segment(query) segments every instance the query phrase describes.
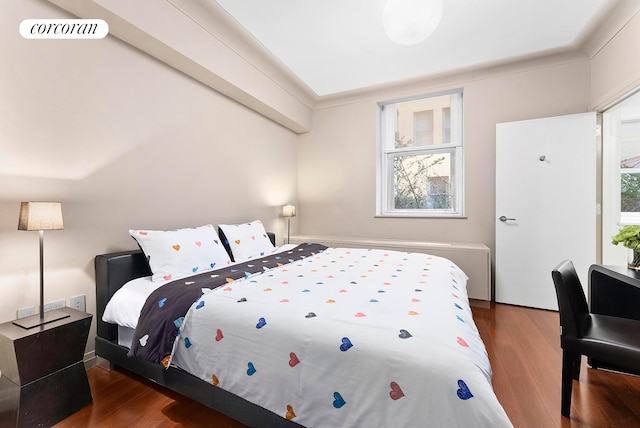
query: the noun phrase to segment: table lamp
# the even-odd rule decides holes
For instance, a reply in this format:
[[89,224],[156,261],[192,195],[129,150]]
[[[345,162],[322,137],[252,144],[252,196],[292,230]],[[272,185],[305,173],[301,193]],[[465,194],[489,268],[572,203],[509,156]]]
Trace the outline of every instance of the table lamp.
[[45,313],[44,308],[44,256],[43,247],[45,230],[58,230],[63,229],[63,220],[62,216],[61,203],[57,202],[21,202],[18,230],[33,231],[39,231],[40,265],[40,305],[39,314],[23,318],[13,321],[14,324],[27,329],[37,327],[69,316],[70,315],[61,311],[53,310]]
[[291,218],[296,216],[296,211],[295,206],[289,205],[287,205],[283,207],[283,217],[287,218],[287,244],[291,243],[290,242],[290,222]]

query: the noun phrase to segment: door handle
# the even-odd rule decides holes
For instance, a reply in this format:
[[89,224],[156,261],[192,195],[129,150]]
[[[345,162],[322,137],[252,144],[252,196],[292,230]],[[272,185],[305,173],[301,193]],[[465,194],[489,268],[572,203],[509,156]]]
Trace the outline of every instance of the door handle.
[[513,218],[507,218],[507,217],[503,215],[498,218],[501,222],[505,222],[511,220],[511,221],[515,221],[517,219]]

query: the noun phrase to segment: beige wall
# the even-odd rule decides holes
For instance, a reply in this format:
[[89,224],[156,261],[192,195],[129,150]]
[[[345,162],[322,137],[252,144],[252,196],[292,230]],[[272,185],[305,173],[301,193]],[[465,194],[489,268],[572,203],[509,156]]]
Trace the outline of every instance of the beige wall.
[[626,24],[614,38],[595,54],[591,62],[591,82],[590,91],[591,105],[593,109],[600,109],[605,108],[632,90],[640,85],[640,14],[636,14],[631,21]]
[[[310,133],[300,136],[299,157],[299,227],[301,233],[338,236],[394,238],[433,241],[483,243],[494,249],[495,195],[495,124],[501,122],[567,114],[587,111],[589,100],[589,61],[582,61],[530,70],[496,73],[492,76],[461,75],[457,80],[449,82],[445,88],[438,84],[431,86],[417,83],[411,88],[403,87],[403,92],[386,91],[362,96],[360,100],[349,99],[345,103],[335,99],[331,105],[315,110]],[[376,117],[377,102],[408,95],[432,92],[464,87],[465,212],[466,219],[375,218]]]
[[[283,204],[296,202],[297,138],[296,134],[112,37],[99,41],[27,41],[18,36],[18,24],[25,18],[69,17],[46,1],[24,0],[0,3],[0,55],[3,62],[0,73],[0,322],[15,319],[17,309],[38,304],[38,233],[16,231],[20,200],[57,200],[63,203],[65,230],[45,232],[45,301],[64,299],[80,294],[87,295],[87,312],[95,313],[93,257],[100,253],[136,247],[126,231],[130,228],[173,228],[246,221],[259,218],[282,239],[287,225],[280,216]],[[93,339],[89,340],[88,351],[93,349]]]

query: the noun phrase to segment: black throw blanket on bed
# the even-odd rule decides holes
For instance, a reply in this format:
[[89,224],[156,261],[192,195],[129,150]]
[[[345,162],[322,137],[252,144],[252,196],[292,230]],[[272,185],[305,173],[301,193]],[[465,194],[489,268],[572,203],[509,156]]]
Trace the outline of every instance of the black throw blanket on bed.
[[202,289],[213,289],[238,279],[258,273],[263,273],[270,269],[308,257],[327,249],[324,245],[307,243],[299,245],[291,250],[210,271],[173,281],[158,288],[148,297],[141,312],[128,356],[136,356],[155,363],[162,363],[166,366],[165,358],[170,355],[184,317],[193,303],[203,295]]

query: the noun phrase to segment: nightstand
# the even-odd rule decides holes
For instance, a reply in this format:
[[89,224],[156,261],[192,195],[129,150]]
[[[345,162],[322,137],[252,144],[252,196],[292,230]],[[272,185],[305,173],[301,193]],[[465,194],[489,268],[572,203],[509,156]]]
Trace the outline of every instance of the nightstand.
[[50,426],[92,403],[91,393],[83,361],[84,352],[93,315],[66,307],[58,310],[68,313],[69,317],[30,329],[25,329],[10,322],[0,324],[0,369],[2,373],[0,380],[0,427],[27,427]]

